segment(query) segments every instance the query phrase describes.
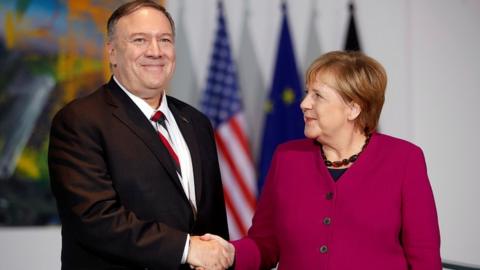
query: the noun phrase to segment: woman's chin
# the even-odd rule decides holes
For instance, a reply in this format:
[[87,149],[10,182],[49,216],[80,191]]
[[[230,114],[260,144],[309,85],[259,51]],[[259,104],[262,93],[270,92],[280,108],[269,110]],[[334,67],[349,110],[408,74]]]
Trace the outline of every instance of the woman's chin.
[[304,133],[305,137],[309,139],[316,139],[318,136],[318,134],[313,134],[315,133],[310,132],[307,130],[305,130]]

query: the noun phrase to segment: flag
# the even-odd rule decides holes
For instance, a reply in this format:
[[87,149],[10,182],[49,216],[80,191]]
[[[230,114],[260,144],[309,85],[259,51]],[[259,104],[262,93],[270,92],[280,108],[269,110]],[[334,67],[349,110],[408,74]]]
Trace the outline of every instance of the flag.
[[176,29],[175,47],[176,51],[176,71],[169,88],[169,95],[173,96],[197,108],[198,106],[199,90],[197,84],[194,68],[192,61],[192,57],[184,25],[184,0],[181,0],[180,5],[179,16],[177,20]]
[[256,203],[256,187],[254,165],[245,130],[244,114],[238,86],[236,70],[231,52],[223,9],[223,3],[218,1],[218,22],[210,63],[207,82],[201,102],[202,111],[210,118],[215,131],[215,137],[218,149],[220,166],[222,177],[230,235],[232,240],[245,236],[250,226]]
[[304,125],[303,116],[300,107],[302,96],[302,89],[300,81],[291,38],[288,23],[286,4],[283,2],[282,7],[283,14],[280,38],[277,53],[276,63],[271,90],[265,105],[266,114],[259,165],[259,172],[258,191],[260,192],[262,187],[275,149],[279,144],[292,139],[304,138]]
[[361,51],[361,45],[358,37],[355,20],[355,13],[354,6],[353,2],[350,2],[349,7],[349,15],[350,13],[349,19],[349,23],[347,32],[347,36],[345,44],[345,50],[350,51]]
[[249,128],[247,132],[249,138],[253,156],[257,156],[259,148],[261,137],[263,121],[263,105],[265,100],[266,92],[260,70],[248,25],[249,14],[248,3],[246,3],[247,7],[245,13],[241,36],[240,41],[241,39],[238,58],[239,84],[245,108],[246,123]]
[[[315,7],[312,7],[312,10],[309,24],[309,28],[307,33],[309,33],[307,40],[307,45],[306,52],[304,60],[303,69],[303,74],[306,74],[306,72],[311,63],[321,55],[321,47],[319,41],[319,39],[315,25],[317,17],[317,12]],[[312,5],[315,5],[315,2],[312,2]]]

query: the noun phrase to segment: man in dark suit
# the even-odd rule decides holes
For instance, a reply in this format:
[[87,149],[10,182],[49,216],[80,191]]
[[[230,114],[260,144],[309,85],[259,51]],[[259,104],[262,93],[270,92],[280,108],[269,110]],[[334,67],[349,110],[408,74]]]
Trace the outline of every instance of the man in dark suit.
[[199,236],[209,232],[228,239],[228,232],[222,186],[213,131],[208,119],[194,108],[174,98],[166,96],[165,90],[173,74],[175,67],[174,23],[168,12],[161,6],[152,1],[135,1],[123,5],[114,12],[108,21],[108,38],[107,47],[113,75],[110,81],[90,95],[72,102],[57,113],[52,124],[49,151],[49,166],[52,189],[56,198],[62,225],[62,269],[188,269],[189,265],[217,269],[227,268],[232,262],[232,245],[218,240],[204,241]]

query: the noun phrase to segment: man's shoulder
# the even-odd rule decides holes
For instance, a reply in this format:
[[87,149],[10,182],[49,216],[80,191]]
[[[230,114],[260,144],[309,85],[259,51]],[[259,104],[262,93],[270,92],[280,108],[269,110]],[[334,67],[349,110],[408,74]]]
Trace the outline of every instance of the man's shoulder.
[[107,89],[106,85],[104,85],[91,92],[83,96],[78,97],[64,105],[56,114],[56,117],[64,116],[65,117],[72,117],[72,115],[81,116],[81,115],[85,116],[89,115],[98,114],[99,110],[102,110],[102,107],[107,107],[101,105],[105,103],[105,97],[108,90]]
[[192,118],[192,120],[197,120],[208,121],[208,119],[204,114],[194,107],[174,97],[167,95],[167,99],[168,101],[169,107],[172,107],[180,113]]
[[191,105],[176,98],[172,96],[168,95],[166,95],[169,105],[171,105],[175,106],[176,109],[183,111],[193,111],[201,114],[201,112],[199,111]]

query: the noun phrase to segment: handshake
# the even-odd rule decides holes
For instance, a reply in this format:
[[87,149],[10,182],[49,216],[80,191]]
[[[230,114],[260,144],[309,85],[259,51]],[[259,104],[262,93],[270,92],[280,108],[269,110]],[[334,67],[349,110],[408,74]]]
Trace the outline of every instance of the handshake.
[[226,269],[233,265],[235,253],[234,246],[219,236],[210,234],[206,234],[202,236],[190,236],[190,246],[186,262],[190,265],[190,268],[198,270],[221,269]]

